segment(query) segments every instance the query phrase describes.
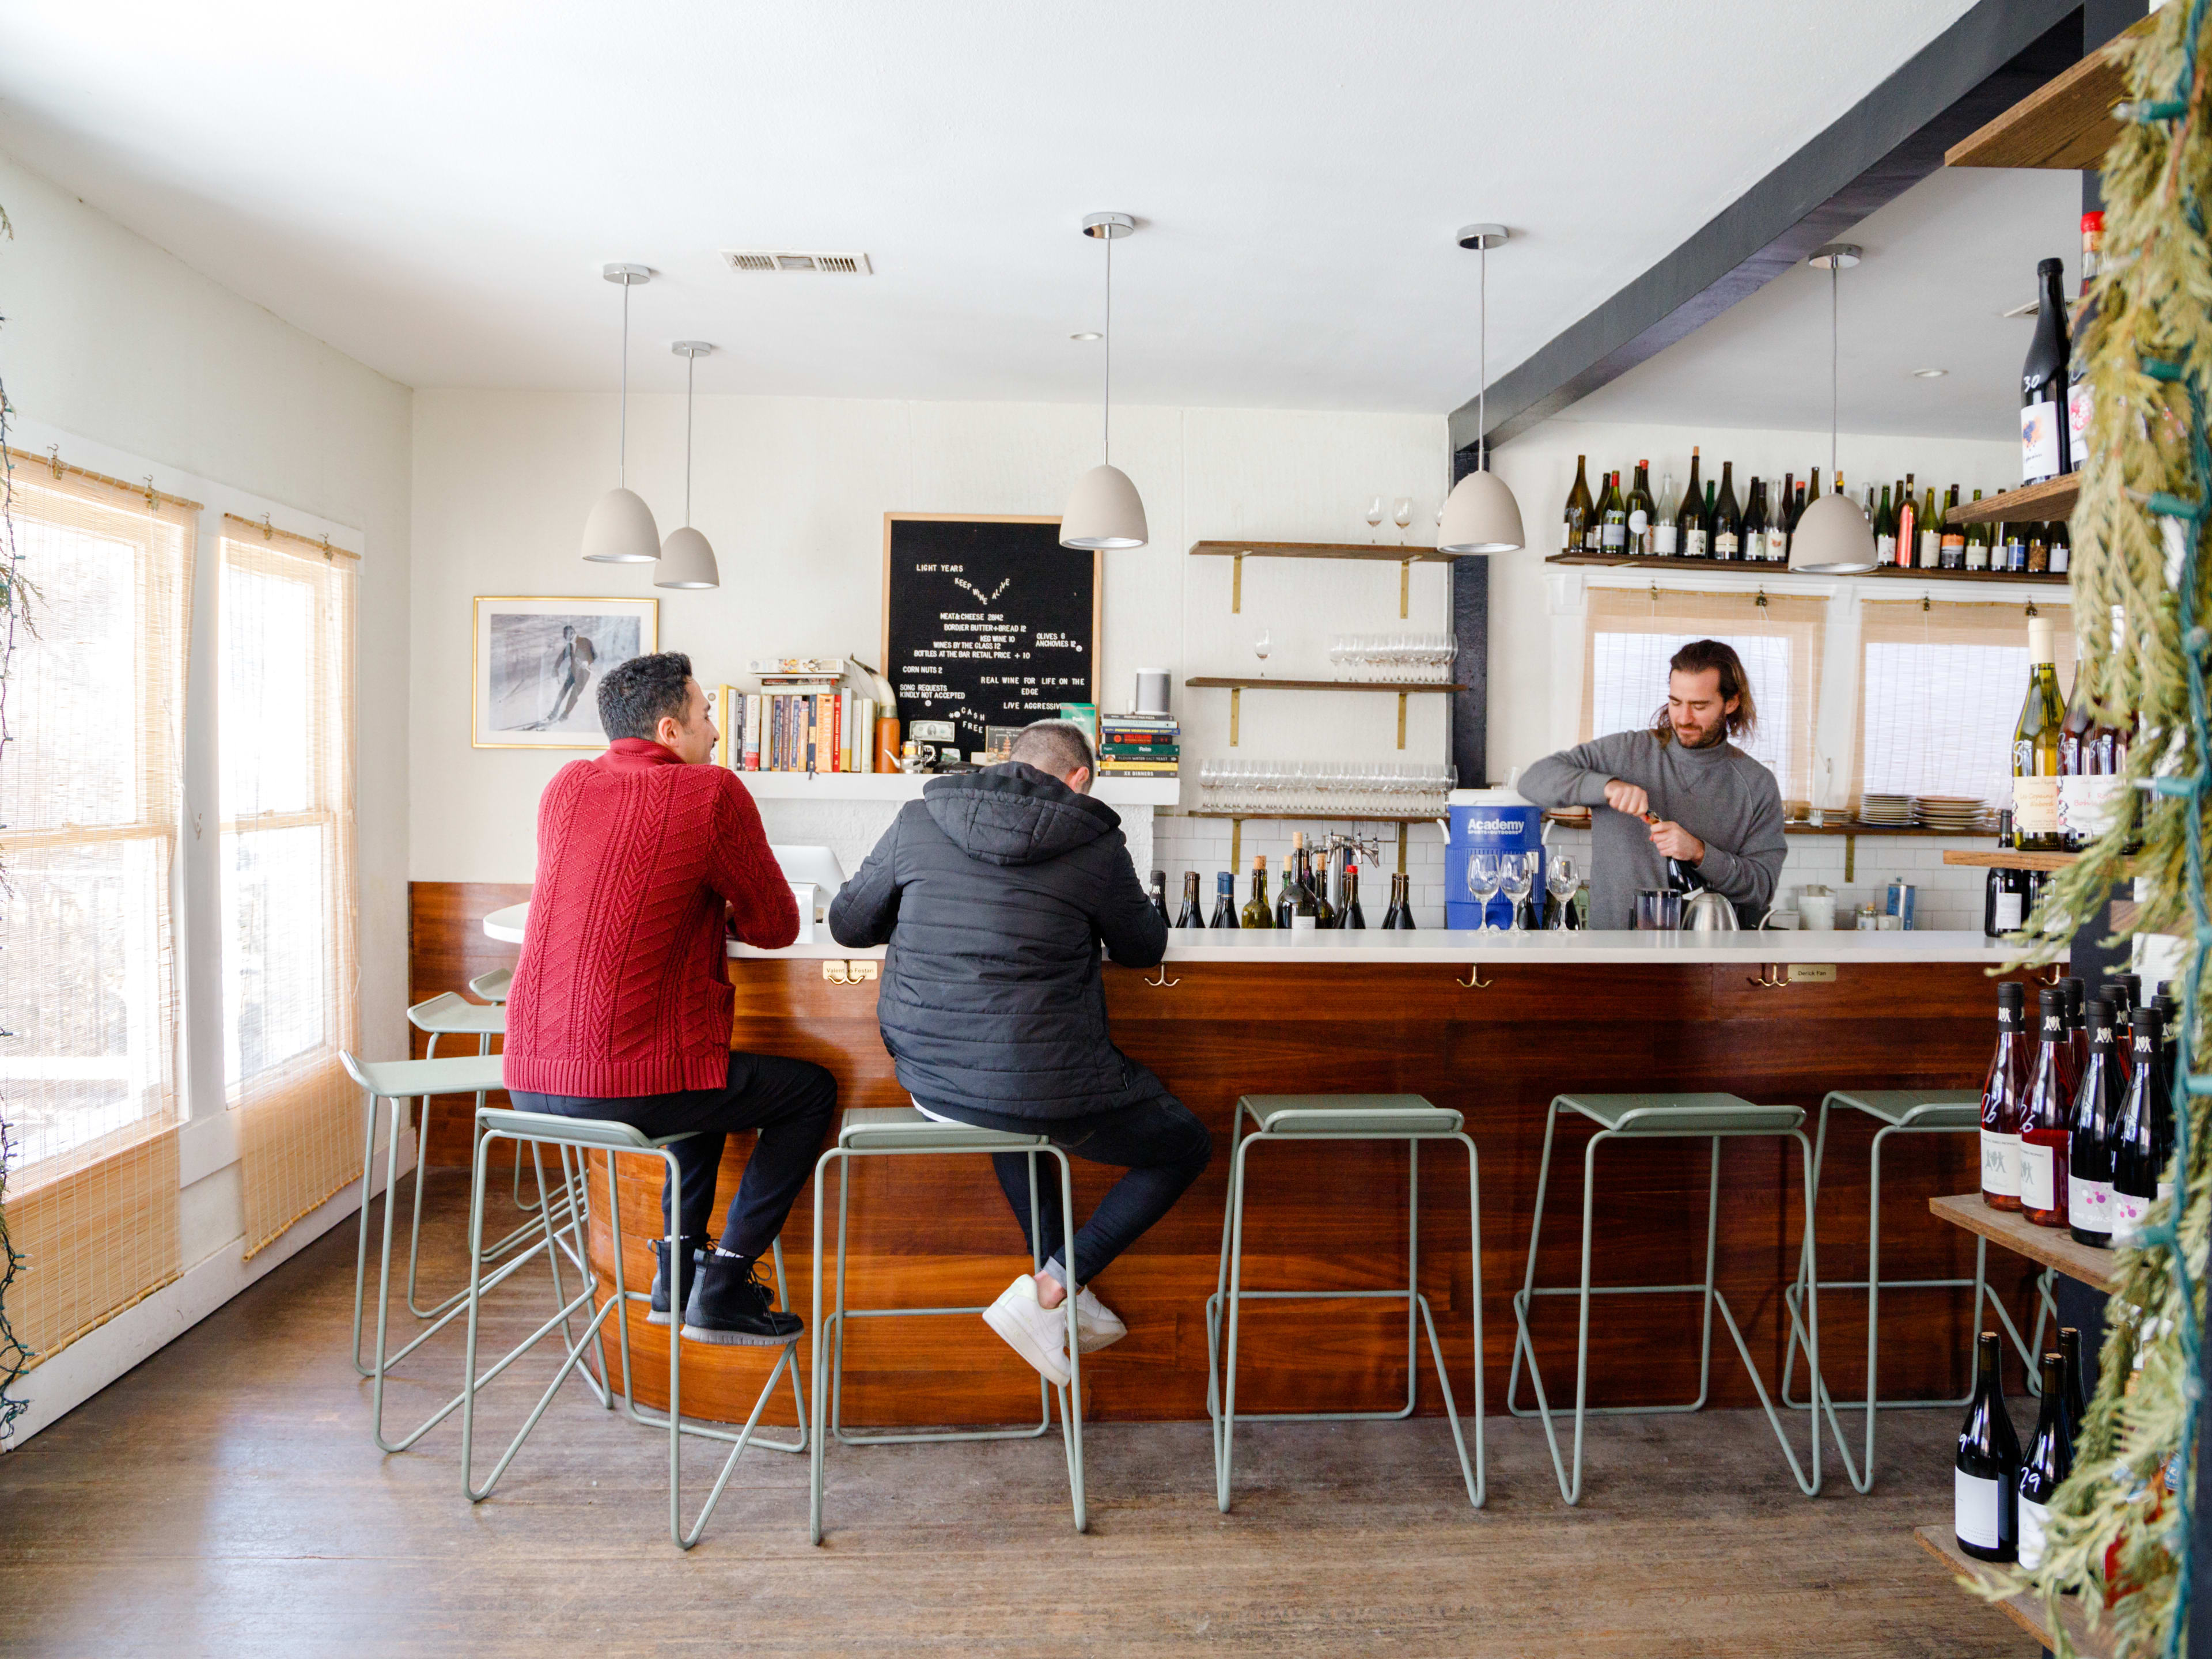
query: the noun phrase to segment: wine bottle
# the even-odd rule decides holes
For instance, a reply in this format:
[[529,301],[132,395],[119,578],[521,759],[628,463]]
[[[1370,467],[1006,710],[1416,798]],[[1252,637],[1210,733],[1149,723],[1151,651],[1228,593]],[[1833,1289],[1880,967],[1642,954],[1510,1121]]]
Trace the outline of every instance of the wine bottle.
[[1732,480],[1732,461],[1724,461],[1723,476],[1711,520],[1711,556],[1725,562],[1740,562],[1742,558],[1742,515],[1734,492]]
[[1270,930],[1274,927],[1273,909],[1268,901],[1265,855],[1255,854],[1252,861],[1250,896],[1243,908],[1240,920],[1243,928]]
[[1770,562],[1786,562],[1799,512],[1794,493],[1796,485],[1795,474],[1786,471],[1783,477],[1779,501],[1769,525]]
[[2059,838],[2065,848],[2075,850],[2087,842],[2081,830],[2087,823],[2093,789],[2087,783],[2092,735],[2097,724],[2089,702],[2087,674],[2077,665],[2074,685],[2059,733],[2057,808]]
[[1169,915],[1166,904],[1164,872],[1155,871],[1151,873],[1151,894],[1152,902],[1164,926],[1168,924]]
[[1998,1039],[1983,1090],[1980,1115],[1981,1190],[1987,1206],[2013,1212],[2021,1208],[2020,1134],[2022,1106],[2034,1059],[2026,1036],[2024,988],[2016,981],[1999,984]]
[[2077,1443],[2086,1425],[2087,1407],[2081,1362],[2081,1331],[2076,1328],[2062,1326],[2058,1333],[2058,1348],[2064,1364],[2064,1382],[2070,1434]]
[[[2026,921],[2025,887],[2015,878],[2021,873],[2009,868],[1991,868],[1985,881],[1985,934],[1991,938],[2002,938],[2018,932]],[[2000,849],[2011,850],[2015,845],[2010,810],[1999,811],[1997,842]]]
[[2087,1066],[2090,1041],[2085,1009],[2086,982],[2078,977],[2069,976],[2060,981],[2059,988],[2065,993],[2065,1011],[2074,1076],[2078,1080]]
[[1941,553],[1943,537],[1941,518],[1936,506],[1935,488],[1931,483],[1925,490],[1917,528],[1919,543],[1918,568],[1934,569],[1941,567]]
[[1632,484],[1626,497],[1626,549],[1631,554],[1650,556],[1656,552],[1656,529],[1657,509],[1649,489],[1648,459],[1639,459],[1634,471]]
[[2049,571],[2049,525],[2039,522],[2027,526],[2027,556],[2024,568],[2031,573],[2042,574]]
[[1680,498],[1674,491],[1671,471],[1663,472],[1656,523],[1654,528],[1653,552],[1659,556],[1676,556],[1680,551]]
[[[1992,539],[1990,528],[1985,522],[1967,526],[1965,568],[1971,570],[1986,570],[1991,568]],[[1975,489],[1972,495],[1972,502],[1978,503],[1982,498],[1982,490]]]
[[2017,1488],[2021,1459],[2017,1436],[2006,1408],[2000,1377],[2001,1343],[1996,1332],[1984,1332],[1979,1340],[1975,1393],[1958,1437],[1954,1464],[1954,1533],[1960,1550],[1975,1559],[2000,1562],[2014,1560],[2017,1549]]
[[1767,561],[1767,535],[1765,489],[1763,481],[1754,477],[1747,486],[1746,507],[1741,524],[1741,556],[1746,562],[1763,563]]
[[2042,1397],[2038,1427],[2018,1476],[2018,1561],[2022,1569],[2032,1570],[2042,1565],[2050,1504],[2060,1485],[2071,1472],[2073,1455],[2073,1425],[2069,1419],[2065,1358],[2055,1349],[2043,1354],[2041,1364]]
[[1365,930],[1367,926],[1358,897],[1358,870],[1356,864],[1347,861],[1344,872],[1343,903],[1340,927],[1348,930]]
[[2070,569],[2070,529],[2069,521],[2058,519],[2046,526],[2046,568],[2052,574],[2067,574]]
[[2090,1007],[2090,1056],[2075,1093],[2069,1141],[2068,1217],[2070,1234],[2077,1242],[2094,1247],[2111,1246],[2113,1201],[2112,1181],[2118,1111],[2125,1093],[2124,1074],[2118,1060],[2115,1035],[2121,1009],[2108,997],[2100,997]]
[[1913,497],[1912,480],[1910,475],[1899,484],[1899,495],[1896,507],[1897,523],[1898,564],[1904,568],[1912,568],[1916,563],[1917,550],[1918,509]]
[[1239,921],[1236,902],[1233,872],[1224,871],[1218,872],[1216,904],[1209,927],[1212,929],[1238,929]]
[[2039,994],[2039,1031],[2036,1059],[2021,1107],[2020,1140],[2020,1200],[2024,1218],[2035,1225],[2055,1228],[2067,1225],[2068,1159],[2075,1079],[2065,1011],[2066,995],[2061,987],[2045,987]]
[[1390,897],[1381,928],[1385,931],[1412,930],[1413,927],[1408,902],[1409,878],[1406,873],[1399,872],[1391,877]]
[[1717,560],[1719,556],[1717,545],[1718,529],[1717,487],[1712,479],[1705,481],[1701,514],[1706,558]]
[[1950,485],[1940,536],[1938,568],[1957,570],[1966,568],[1966,532],[1965,527],[1954,522],[1960,505],[1960,486],[1955,483]]
[[2081,218],[2080,303],[2072,333],[2067,404],[2069,458],[2077,470],[2086,457],[2092,401],[2087,375],[2086,343],[2100,307],[2093,289],[2101,266],[2102,211],[2086,213]]
[[1297,859],[1304,844],[1304,833],[1293,831],[1291,854],[1286,857],[1281,871],[1275,909],[1275,927],[1286,930],[1291,927],[1293,910],[1293,894],[1296,887]]
[[1279,910],[1279,926],[1292,928],[1308,928],[1318,926],[1318,913],[1312,888],[1309,854],[1302,832],[1294,832],[1291,869],[1286,871],[1285,884],[1288,907],[1287,915]]
[[1686,485],[1679,517],[1680,532],[1680,551],[1682,556],[1698,558],[1710,556],[1709,527],[1704,517],[1704,503],[1699,473],[1699,451],[1693,446]]
[[1619,472],[1610,471],[1604,475],[1602,489],[1596,507],[1600,533],[1600,551],[1608,556],[1619,556],[1626,553],[1626,508],[1619,485]]
[[1876,548],[1877,562],[1887,567],[1896,564],[1896,522],[1888,486],[1884,486],[1881,490],[1879,507],[1873,512],[1870,521]]
[[1317,928],[1333,929],[1336,920],[1334,909],[1328,895],[1328,881],[1326,854],[1316,864],[1310,848],[1304,855],[1302,869],[1304,883],[1312,901]]
[[2065,707],[2059,696],[2056,677],[2053,624],[2047,617],[2032,617],[2027,622],[2030,677],[2013,741],[2013,824],[2017,847],[2027,851],[2055,851],[2062,849],[2057,809],[2060,734],[2065,720]]
[[1587,550],[1587,531],[1595,520],[1595,507],[1586,482],[1586,457],[1578,454],[1576,478],[1566,499],[1562,529],[1562,551],[1579,553]]
[[2166,1105],[2166,1084],[2162,1048],[2162,1020],[2155,1008],[2138,1007],[2130,1017],[2131,1068],[2117,1135],[2113,1164],[2112,1244],[2117,1248],[2136,1243],[2147,1211],[2160,1194],[2163,1164],[2159,1154],[2157,1127],[2160,1109]]
[[2051,257],[2038,263],[2039,301],[2036,330],[2022,369],[2021,422],[2023,484],[2032,484],[2049,480],[2072,470],[2066,408],[2066,384],[2070,355],[2065,303],[2062,293],[2063,261]]

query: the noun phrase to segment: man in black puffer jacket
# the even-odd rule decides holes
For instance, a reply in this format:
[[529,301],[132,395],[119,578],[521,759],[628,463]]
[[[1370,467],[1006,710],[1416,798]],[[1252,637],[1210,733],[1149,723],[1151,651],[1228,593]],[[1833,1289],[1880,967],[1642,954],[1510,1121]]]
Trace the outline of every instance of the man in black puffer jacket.
[[1142,969],[1164,959],[1168,930],[1136,878],[1116,812],[1086,794],[1096,766],[1081,727],[1052,720],[1024,729],[1007,763],[933,781],[908,805],[830,908],[830,931],[847,948],[888,945],[878,996],[879,1026],[901,1083],[929,1116],[1050,1139],[1076,1156],[1127,1170],[1076,1235],[1073,1268],[1058,1260],[1065,1236],[1058,1181],[1040,1171],[1038,1215],[1031,1217],[1027,1157],[1000,1153],[993,1162],[1014,1216],[1047,1261],[1042,1274],[1020,1275],[983,1316],[994,1330],[1056,1385],[1068,1382],[1064,1313],[1048,1316],[1073,1289],[1078,1295],[1078,1345],[1085,1355],[1121,1339],[1127,1328],[1087,1287],[1102,1270],[1164,1215],[1208,1164],[1210,1133],[1150,1071],[1119,1053],[1110,1040],[1100,965],[1101,939],[1118,963]]

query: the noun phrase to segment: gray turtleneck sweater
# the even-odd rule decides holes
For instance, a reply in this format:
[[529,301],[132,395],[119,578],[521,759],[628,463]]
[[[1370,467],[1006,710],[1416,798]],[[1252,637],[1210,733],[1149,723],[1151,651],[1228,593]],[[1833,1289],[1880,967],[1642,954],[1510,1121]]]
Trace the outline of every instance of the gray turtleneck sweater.
[[1536,762],[1522,773],[1515,787],[1529,802],[1548,809],[1579,805],[1593,808],[1590,927],[1631,929],[1638,890],[1666,886],[1665,859],[1650,842],[1649,825],[1605,805],[1605,784],[1614,778],[1644,788],[1655,813],[1685,828],[1706,844],[1706,855],[1696,868],[1705,883],[1735,902],[1741,921],[1754,927],[1771,903],[1786,853],[1783,810],[1776,781],[1769,769],[1729,743],[1693,750],[1646,729],[1601,737]]

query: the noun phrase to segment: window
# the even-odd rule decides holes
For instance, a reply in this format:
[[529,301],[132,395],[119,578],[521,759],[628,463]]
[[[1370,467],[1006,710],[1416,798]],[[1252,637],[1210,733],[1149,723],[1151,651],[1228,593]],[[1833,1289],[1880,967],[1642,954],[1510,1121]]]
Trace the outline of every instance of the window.
[[1667,699],[1668,659],[1681,646],[1703,637],[1721,640],[1738,653],[1757,707],[1757,730],[1741,747],[1773,772],[1785,803],[1797,805],[1810,799],[1813,747],[1826,611],[1824,599],[1591,586],[1589,592],[1581,737],[1647,728]]
[[0,1077],[26,1177],[78,1167],[174,1121],[178,1109],[176,996],[170,884],[178,835],[188,609],[198,506],[66,468],[58,476],[45,459],[12,453],[12,509],[22,573],[31,590],[31,628],[18,632],[7,710],[11,735],[0,770],[0,808],[13,901],[0,908],[0,1027],[15,1034],[0,1050]]
[[240,1110],[248,1255],[359,1173],[359,1103],[337,1055],[356,1045],[357,967],[353,841],[355,559],[343,552],[226,516],[222,543],[218,664],[224,1073],[229,1103]]
[[[1860,708],[1851,800],[1854,811],[1866,793],[1957,795],[1980,799],[1996,809],[2011,801],[2011,738],[2021,710],[2028,671],[2024,608],[2020,603],[1966,603],[1912,600],[1861,602]],[[2060,685],[2070,685],[2074,653],[2070,606],[2047,605],[2039,613],[2053,622]]]

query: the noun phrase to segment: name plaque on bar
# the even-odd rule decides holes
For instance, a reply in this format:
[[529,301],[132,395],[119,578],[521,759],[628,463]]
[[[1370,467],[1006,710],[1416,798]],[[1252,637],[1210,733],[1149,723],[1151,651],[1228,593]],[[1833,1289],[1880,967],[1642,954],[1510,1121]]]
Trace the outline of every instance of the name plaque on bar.
[[1103,555],[1060,546],[1058,518],[886,514],[883,666],[896,693],[901,725],[909,732],[917,720],[949,720],[957,726],[963,754],[983,750],[988,726],[1021,726],[1057,714],[1061,703],[1097,702]]

